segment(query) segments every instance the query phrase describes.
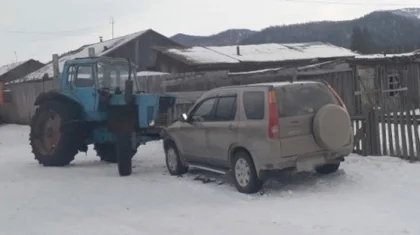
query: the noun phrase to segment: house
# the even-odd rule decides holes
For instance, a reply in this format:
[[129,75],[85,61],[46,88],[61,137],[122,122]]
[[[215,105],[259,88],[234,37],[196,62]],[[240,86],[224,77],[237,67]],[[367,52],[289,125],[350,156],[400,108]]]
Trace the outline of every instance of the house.
[[9,82],[22,77],[39,69],[44,66],[44,64],[38,61],[33,59],[29,59],[29,60],[17,62],[10,64],[0,66],[0,82],[5,83]]
[[[62,71],[65,61],[77,58],[88,57],[88,48],[94,47],[96,56],[104,56],[118,58],[128,58],[137,65],[137,71],[146,70],[155,70],[155,65],[157,53],[152,48],[156,46],[179,46],[179,44],[160,34],[151,29],[148,30],[142,31],[105,41],[100,40],[100,42],[81,46],[80,48],[70,51],[59,56],[59,70]],[[14,83],[37,81],[41,81],[46,73],[49,79],[53,78],[53,66],[51,61],[47,65],[13,82]]]
[[377,106],[392,110],[402,108],[414,108],[405,106],[414,104],[416,108],[420,108],[420,50],[409,53],[397,54],[386,54],[364,55],[357,56],[349,62],[354,69],[357,75],[357,85],[358,95],[361,97],[363,106],[367,108],[371,108]]
[[156,64],[158,70],[163,72],[178,73],[200,71],[204,71],[227,70],[231,72],[241,72],[280,67],[301,66],[313,63],[352,58],[358,54],[347,49],[330,44],[319,42],[310,42],[308,43],[280,44],[275,43],[254,45],[228,46],[212,46],[206,47],[202,46],[186,47],[155,47],[154,49],[158,52]]

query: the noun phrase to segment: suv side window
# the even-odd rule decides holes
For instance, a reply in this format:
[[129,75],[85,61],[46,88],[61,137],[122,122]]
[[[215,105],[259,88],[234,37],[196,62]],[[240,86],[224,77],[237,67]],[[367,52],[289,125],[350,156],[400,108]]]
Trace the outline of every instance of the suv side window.
[[248,120],[260,120],[264,119],[265,109],[265,92],[263,91],[245,91],[243,94],[243,102],[245,114]]
[[216,99],[217,98],[211,98],[204,101],[200,104],[192,111],[190,116],[193,121],[209,121],[213,119],[213,109]]
[[215,121],[231,121],[235,119],[236,109],[236,96],[230,96],[228,97],[220,97],[216,106],[215,117]]

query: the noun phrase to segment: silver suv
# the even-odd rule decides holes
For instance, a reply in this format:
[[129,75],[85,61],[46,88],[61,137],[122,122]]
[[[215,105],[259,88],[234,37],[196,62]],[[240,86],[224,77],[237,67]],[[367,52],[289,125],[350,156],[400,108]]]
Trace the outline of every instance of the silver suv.
[[238,191],[244,193],[254,193],[260,190],[269,173],[281,170],[310,171],[314,170],[321,174],[329,174],[335,172],[345,157],[353,151],[353,134],[350,117],[343,102],[336,92],[326,83],[311,81],[256,84],[224,87],[211,90],[202,95],[195,103],[187,114],[182,114],[177,121],[172,124],[165,130],[163,143],[166,156],[166,164],[171,175],[180,175],[186,173],[189,167],[193,167],[223,173],[231,173]]

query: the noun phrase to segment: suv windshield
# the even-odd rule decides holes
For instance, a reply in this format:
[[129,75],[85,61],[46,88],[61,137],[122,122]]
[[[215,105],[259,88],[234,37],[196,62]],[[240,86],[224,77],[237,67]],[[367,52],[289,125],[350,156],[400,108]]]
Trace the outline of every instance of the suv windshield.
[[303,115],[312,114],[319,110],[323,106],[327,104],[338,104],[338,103],[333,94],[332,94],[327,86],[321,83],[298,83],[294,84],[289,85],[276,87],[276,93],[277,101],[279,108],[279,117],[286,117]]
[[[122,92],[125,88],[125,82],[129,77],[129,64],[120,62],[118,63],[114,63],[98,62],[98,88],[109,88],[112,92],[118,87]],[[131,79],[135,81],[135,73],[136,72],[132,71]]]

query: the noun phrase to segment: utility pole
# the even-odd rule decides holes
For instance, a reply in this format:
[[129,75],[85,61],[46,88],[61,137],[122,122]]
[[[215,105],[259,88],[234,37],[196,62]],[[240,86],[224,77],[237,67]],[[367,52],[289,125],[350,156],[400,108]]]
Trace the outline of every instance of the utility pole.
[[112,29],[112,40],[114,37],[114,26],[115,22],[113,17],[112,16],[110,22]]
[[16,63],[18,62],[17,52],[15,50],[14,52]]

